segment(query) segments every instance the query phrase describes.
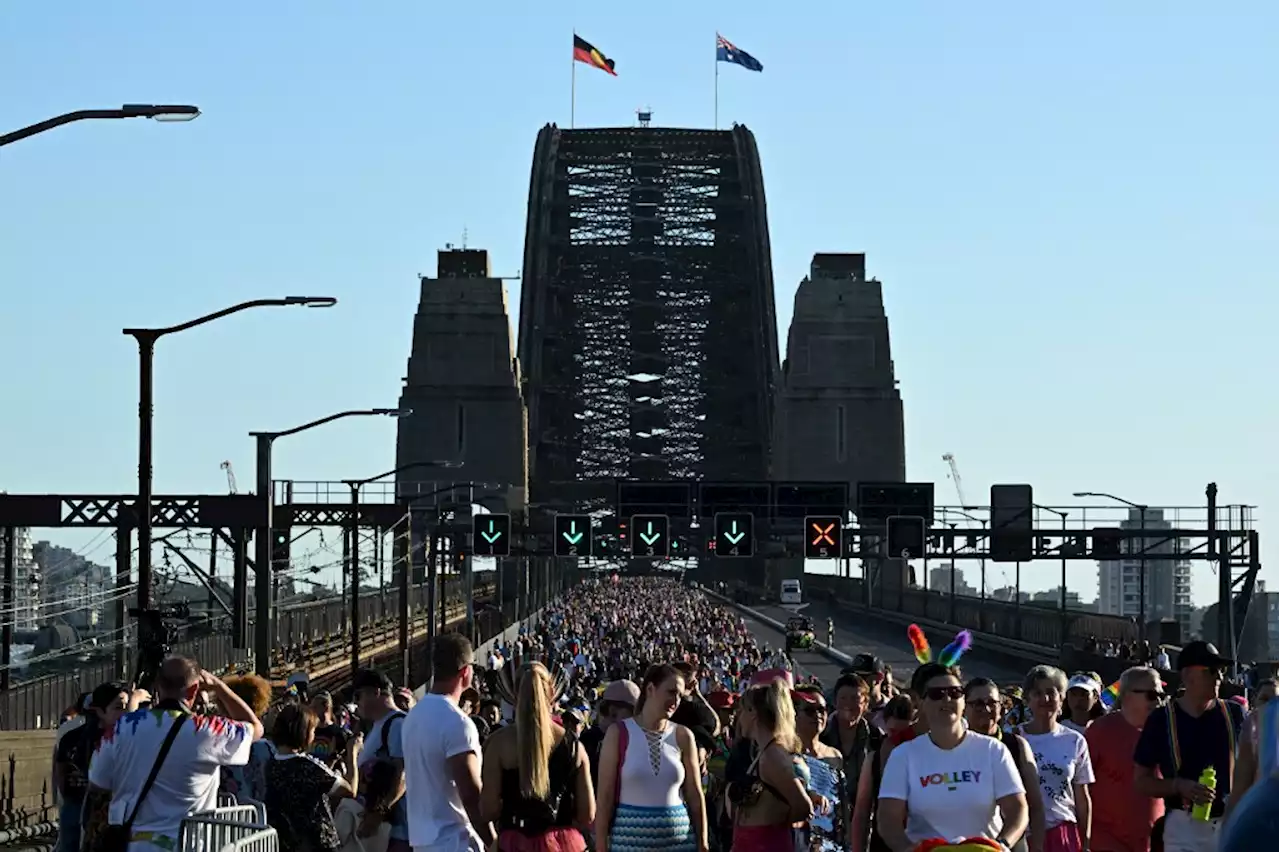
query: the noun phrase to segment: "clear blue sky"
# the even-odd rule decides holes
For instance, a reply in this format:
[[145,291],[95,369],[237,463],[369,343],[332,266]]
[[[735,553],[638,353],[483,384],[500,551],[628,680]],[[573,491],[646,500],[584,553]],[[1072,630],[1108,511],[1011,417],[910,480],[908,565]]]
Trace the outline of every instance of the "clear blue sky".
[[[941,453],[956,453],[973,502],[994,482],[1033,482],[1038,503],[1070,503],[1073,490],[1110,491],[1149,505],[1201,503],[1205,482],[1217,480],[1224,501],[1259,504],[1268,574],[1275,578],[1277,523],[1277,23],[1274,3],[1141,2],[1075,4],[809,3],[799,15],[760,2],[479,4],[299,2],[196,4],[67,2],[6,4],[0,42],[0,127],[13,128],[73,109],[137,102],[198,103],[205,115],[184,126],[142,121],[79,123],[6,148],[0,156],[0,360],[8,366],[0,429],[0,486],[19,492],[126,492],[134,489],[136,441],[135,351],[120,327],[177,322],[249,297],[294,294],[337,295],[338,309],[249,313],[163,342],[158,356],[156,484],[160,492],[221,492],[224,458],[251,480],[250,429],[280,429],[344,408],[395,404],[406,361],[419,272],[434,272],[435,250],[462,237],[490,251],[496,273],[513,276],[520,265],[530,156],[539,126],[569,121],[570,33],[574,28],[617,62],[618,78],[578,66],[578,125],[629,125],[643,104],[661,125],[710,126],[715,30],[764,62],[764,74],[721,68],[720,120],[746,123],[758,136],[768,195],[780,331],[784,338],[794,289],[815,251],[867,251],[869,269],[884,282],[907,418],[909,473],[950,495]],[[394,465],[394,424],[355,420],[281,443],[277,474],[302,481],[371,475]],[[1071,578],[1087,600],[1096,592],[1095,569],[1085,562]],[[1055,565],[1024,572],[1028,587],[1051,586]],[[1213,573],[1197,567],[1197,596],[1212,594]]]

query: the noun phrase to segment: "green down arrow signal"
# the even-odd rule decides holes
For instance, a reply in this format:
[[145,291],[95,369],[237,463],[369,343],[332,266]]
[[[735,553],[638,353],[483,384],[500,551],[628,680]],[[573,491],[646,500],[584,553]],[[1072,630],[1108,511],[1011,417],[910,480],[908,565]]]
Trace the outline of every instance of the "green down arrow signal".
[[641,540],[648,546],[652,547],[654,543],[661,538],[661,534],[654,532],[654,525],[651,520],[647,525],[646,533],[640,535]]
[[738,532],[738,524],[736,520],[731,523],[732,531],[729,533],[725,533],[724,538],[732,545],[737,545],[745,536],[745,532]]
[[482,536],[488,544],[492,545],[495,542],[501,537],[502,533],[499,531],[495,532],[495,521],[489,519],[488,524],[488,532],[482,532]]
[[570,545],[575,545],[579,543],[583,537],[583,533],[577,532],[576,527],[576,522],[570,522],[570,530],[566,532],[562,532],[562,536],[568,541]]

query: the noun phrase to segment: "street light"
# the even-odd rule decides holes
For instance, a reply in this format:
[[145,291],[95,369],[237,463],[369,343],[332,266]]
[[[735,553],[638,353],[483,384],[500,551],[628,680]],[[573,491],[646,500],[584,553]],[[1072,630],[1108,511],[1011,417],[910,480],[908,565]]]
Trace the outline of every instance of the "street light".
[[1049,512],[1058,516],[1061,522],[1063,538],[1060,545],[1061,571],[1060,590],[1061,642],[1065,643],[1067,635],[1068,625],[1067,570],[1066,537],[1068,512],[1034,503],[1033,508]]
[[149,118],[161,122],[180,122],[191,121],[200,115],[200,111],[197,107],[189,105],[165,105],[127,104],[118,109],[81,110],[61,115],[0,136],[0,146],[7,145],[63,125],[83,120],[105,119]]
[[331,297],[287,297],[278,299],[261,299],[244,302],[181,324],[163,328],[126,328],[121,332],[136,339],[139,349],[139,444],[137,513],[139,564],[137,603],[140,610],[150,609],[151,600],[152,563],[153,431],[154,355],[156,342],[163,336],[175,334],[252,308],[286,306],[331,307],[338,301]]
[[290,429],[273,432],[251,432],[250,436],[256,439],[256,492],[259,498],[265,500],[265,517],[255,543],[255,616],[254,641],[255,673],[265,677],[270,675],[270,654],[272,643],[270,623],[271,615],[272,541],[274,498],[272,483],[272,450],[276,439],[298,434],[341,419],[371,416],[405,417],[413,413],[410,409],[377,408],[342,411]]
[[[1149,507],[1106,492],[1082,491],[1084,492],[1073,492],[1073,497],[1080,498],[1086,497],[1108,499],[1138,510],[1140,514],[1140,538],[1141,542],[1139,554],[1139,608],[1140,638],[1145,640],[1147,633],[1147,606],[1146,589],[1147,557],[1146,524]],[[1123,577],[1121,583],[1121,594],[1123,597]]]
[[[350,490],[352,517],[349,542],[351,589],[349,605],[349,621],[351,628],[351,671],[353,679],[360,669],[359,605],[360,601],[359,586],[359,529],[360,489],[366,484],[410,470],[425,468],[455,469],[464,466],[462,461],[421,461],[403,465],[375,476],[360,480],[343,480]],[[399,642],[402,656],[403,680],[409,678],[409,632],[410,556],[400,567],[400,575],[397,584],[400,597]],[[385,593],[385,584],[380,582],[380,590]]]

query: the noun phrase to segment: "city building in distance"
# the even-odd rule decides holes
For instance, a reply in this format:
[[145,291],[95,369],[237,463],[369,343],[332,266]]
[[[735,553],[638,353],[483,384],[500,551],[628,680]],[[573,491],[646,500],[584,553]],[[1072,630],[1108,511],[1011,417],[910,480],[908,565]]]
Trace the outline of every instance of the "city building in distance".
[[[1174,552],[1175,541],[1153,542],[1149,554],[1158,557],[1146,559],[1146,617],[1148,622],[1170,619],[1178,620],[1184,639],[1192,634],[1191,565],[1190,560],[1169,560],[1166,555]],[[1098,562],[1098,609],[1100,613],[1136,617],[1141,615],[1140,594],[1140,570],[1143,563],[1135,554],[1118,559]],[[1122,529],[1159,531],[1173,528],[1160,509],[1146,509],[1145,524],[1141,510],[1133,507],[1120,525]],[[1188,549],[1184,543],[1180,549]]]

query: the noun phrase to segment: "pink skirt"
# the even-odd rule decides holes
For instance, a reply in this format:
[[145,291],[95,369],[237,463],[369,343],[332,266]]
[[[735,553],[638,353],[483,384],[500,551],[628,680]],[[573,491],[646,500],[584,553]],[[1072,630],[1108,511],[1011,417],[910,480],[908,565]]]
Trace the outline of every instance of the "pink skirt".
[[586,844],[580,832],[574,828],[556,828],[542,834],[531,836],[512,829],[507,829],[501,832],[498,841],[499,852],[585,852]]

